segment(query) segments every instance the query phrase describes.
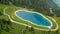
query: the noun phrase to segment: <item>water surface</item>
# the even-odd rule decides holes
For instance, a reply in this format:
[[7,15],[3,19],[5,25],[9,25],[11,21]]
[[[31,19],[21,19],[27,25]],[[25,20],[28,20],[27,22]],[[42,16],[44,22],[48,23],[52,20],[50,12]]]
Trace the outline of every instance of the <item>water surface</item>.
[[25,20],[27,20],[33,23],[34,24],[44,26],[51,26],[51,24],[47,19],[40,15],[36,13],[28,12],[27,12],[23,10],[21,11],[16,12],[16,15]]

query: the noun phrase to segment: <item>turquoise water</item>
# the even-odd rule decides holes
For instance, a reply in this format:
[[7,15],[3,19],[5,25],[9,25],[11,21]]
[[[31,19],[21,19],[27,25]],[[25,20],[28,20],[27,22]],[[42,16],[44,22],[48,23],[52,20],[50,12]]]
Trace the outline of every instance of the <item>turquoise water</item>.
[[27,20],[35,24],[43,26],[51,26],[51,23],[46,19],[40,15],[36,13],[28,12],[22,10],[22,11],[15,12],[17,13],[15,14],[25,20]]
[[53,2],[55,2],[60,8],[60,0],[53,0]]

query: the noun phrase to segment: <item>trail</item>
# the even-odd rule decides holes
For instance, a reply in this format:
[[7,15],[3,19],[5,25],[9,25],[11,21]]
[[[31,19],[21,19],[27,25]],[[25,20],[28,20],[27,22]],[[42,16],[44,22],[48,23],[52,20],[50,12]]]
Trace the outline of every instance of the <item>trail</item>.
[[[7,16],[8,16],[11,21],[12,22],[17,24],[26,26],[30,27],[32,27],[26,24],[15,21],[10,17],[11,16],[7,14],[6,15],[5,10],[9,8],[7,6],[4,10],[4,14]],[[47,30],[48,29],[42,29],[34,27],[34,29],[45,31],[56,31],[58,28],[58,24],[56,22],[57,26],[55,29],[51,29]],[[53,18],[52,19],[55,21]]]

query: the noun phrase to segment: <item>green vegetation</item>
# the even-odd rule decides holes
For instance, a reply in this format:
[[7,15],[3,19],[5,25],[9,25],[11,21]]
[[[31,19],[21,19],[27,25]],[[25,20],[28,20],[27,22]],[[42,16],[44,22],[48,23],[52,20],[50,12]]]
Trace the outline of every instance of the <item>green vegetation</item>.
[[[9,32],[7,32],[6,30],[3,30],[1,29],[2,31],[0,31],[1,32],[1,34],[48,34],[49,33],[49,34],[59,34],[60,30],[58,30],[55,32],[48,31],[47,33],[46,31],[35,30],[36,29],[30,28],[28,26],[18,25],[19,24],[11,23],[13,25],[9,26]],[[2,4],[0,4],[0,8],[3,8],[4,9],[5,7],[9,7],[12,8],[12,6],[2,5]],[[9,19],[7,16],[4,16],[2,17],[2,16],[0,18],[3,18],[3,19],[8,20]],[[57,23],[59,23],[60,21],[59,20],[60,18],[58,19],[58,17],[55,17],[55,18],[58,21]],[[10,11],[10,9],[8,10],[11,12],[14,10]],[[19,8],[19,7],[15,7],[15,8]],[[8,13],[8,14],[12,14],[12,13]],[[4,7],[4,6],[6,6]],[[6,24],[6,25],[8,25]],[[5,28],[5,26],[4,27]],[[34,30],[32,31],[32,30]],[[43,33],[43,32],[45,32]],[[4,8],[3,7],[4,7]],[[0,20],[1,21],[1,20]],[[3,22],[2,23],[3,23]],[[4,22],[5,23],[5,22]],[[7,29],[7,28],[6,28]]]
[[[40,12],[47,15],[49,14],[50,16],[51,14],[49,11],[50,6],[49,6],[47,1],[49,0],[37,0],[39,1],[35,0],[1,0],[0,3],[12,6],[17,6],[30,9],[34,9],[35,11]],[[53,10],[54,10],[54,9],[53,8]],[[45,12],[44,13],[44,11],[45,11]],[[47,14],[47,12],[48,12],[48,13]]]
[[[45,5],[45,0],[43,1],[41,0],[38,1],[37,0],[32,0],[30,1],[30,0],[0,0],[0,34],[60,34],[60,17],[59,16],[57,17],[56,13],[52,14],[49,12],[49,9],[50,7],[48,7]],[[21,20],[15,16],[14,13],[16,10],[19,10],[19,9],[27,9],[27,10],[34,9],[33,11],[41,12],[39,12],[48,16],[53,17],[56,20],[59,26],[59,29],[57,31],[54,31],[52,32],[52,31],[42,31],[42,30],[36,30],[36,29],[34,29],[33,27],[38,27],[29,23],[26,22]],[[28,26],[19,25],[19,24],[17,24],[10,21],[10,19],[8,18],[8,16],[4,15],[4,8],[8,7],[8,9],[5,10],[7,14],[9,14],[11,18],[13,19],[14,21],[22,22],[22,23],[27,23],[28,25],[33,26],[30,28]],[[53,9],[53,12],[59,11],[58,10],[55,10]],[[39,28],[42,28],[42,27],[39,27]],[[56,16],[54,16],[55,14]],[[13,16],[14,18],[12,18]],[[42,2],[40,3],[40,2]],[[47,8],[46,7],[47,7]]]
[[[20,19],[14,14],[16,10],[20,10],[20,8],[16,7],[9,7],[4,11],[9,15],[10,15],[12,19],[15,21],[23,23],[29,25],[33,27],[37,27],[43,29],[49,29],[44,27],[39,27],[27,22]],[[9,12],[9,10],[10,10],[10,11]],[[12,17],[13,17],[14,18],[12,18]]]

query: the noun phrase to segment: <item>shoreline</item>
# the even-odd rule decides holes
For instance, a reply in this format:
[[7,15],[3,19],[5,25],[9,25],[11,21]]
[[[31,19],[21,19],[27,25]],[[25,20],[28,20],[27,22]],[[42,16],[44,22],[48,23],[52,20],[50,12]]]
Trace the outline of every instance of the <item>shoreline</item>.
[[[10,15],[6,14],[5,11],[8,7],[7,6],[4,10],[4,14],[7,16],[8,16],[11,21],[12,22],[17,24],[26,26],[30,27],[32,27],[26,24],[15,21],[11,19]],[[34,29],[45,31],[55,31],[59,28],[56,27],[55,29],[51,29],[49,30],[37,28],[35,27]],[[57,28],[57,29],[56,30],[56,28]]]
[[32,24],[33,24],[37,26],[47,27],[47,28],[51,29],[52,25],[52,22],[42,14],[41,14],[37,12],[25,10],[27,12],[36,13],[40,15],[44,18],[49,21],[51,25],[49,26],[44,26],[35,24],[30,21],[26,20],[22,18],[17,15],[16,14],[16,12],[18,12],[22,10],[18,10],[15,12],[15,15],[22,20],[29,22]]

